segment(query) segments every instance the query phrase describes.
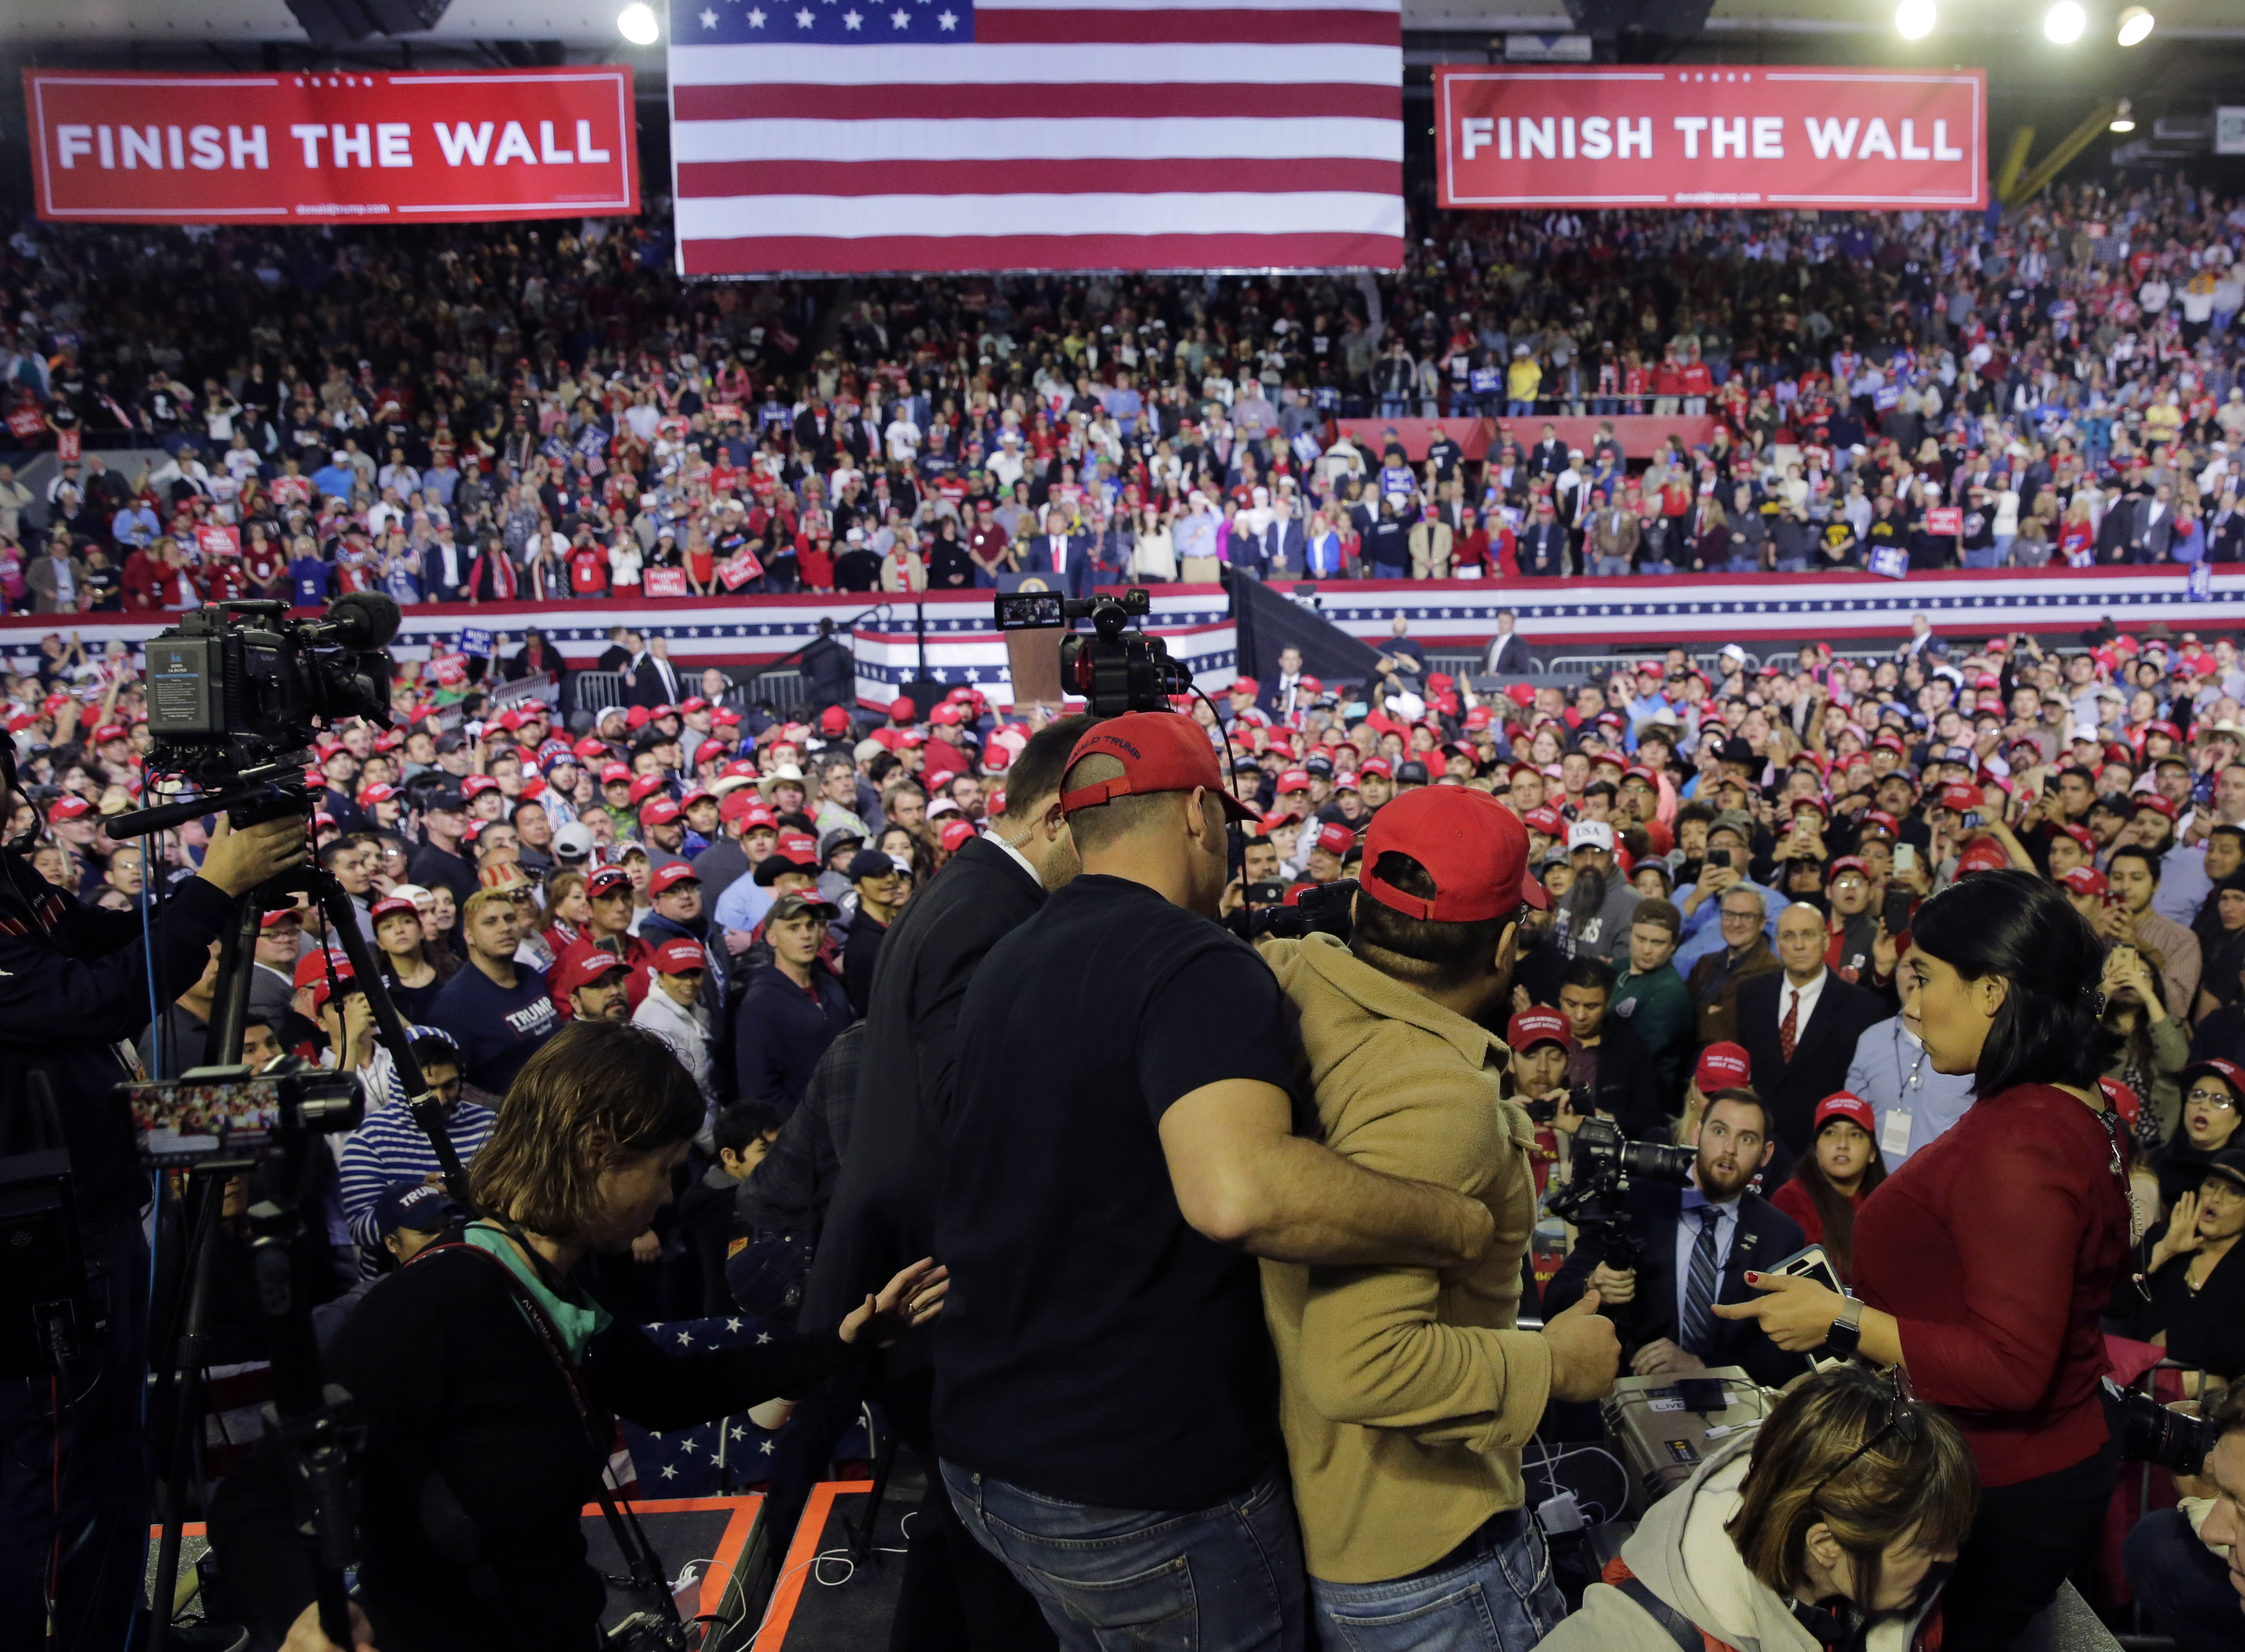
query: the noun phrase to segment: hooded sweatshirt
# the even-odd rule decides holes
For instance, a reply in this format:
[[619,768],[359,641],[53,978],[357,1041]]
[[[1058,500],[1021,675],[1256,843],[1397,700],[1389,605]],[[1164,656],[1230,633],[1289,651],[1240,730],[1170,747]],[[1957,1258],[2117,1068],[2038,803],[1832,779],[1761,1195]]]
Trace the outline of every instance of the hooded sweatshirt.
[[[1750,1436],[1709,1460],[1686,1483],[1653,1506],[1622,1548],[1619,1562],[1657,1597],[1690,1619],[1709,1642],[1742,1652],[1823,1652],[1822,1647],[1793,1615],[1786,1601],[1753,1575],[1724,1527],[1739,1509],[1753,1441]],[[1677,1643],[1665,1628],[1618,1588],[1600,1582],[1587,1588],[1582,1608],[1538,1645],[1537,1652],[1677,1652]],[[1921,1619],[1882,1622],[1869,1635],[1866,1652],[1908,1652]]]

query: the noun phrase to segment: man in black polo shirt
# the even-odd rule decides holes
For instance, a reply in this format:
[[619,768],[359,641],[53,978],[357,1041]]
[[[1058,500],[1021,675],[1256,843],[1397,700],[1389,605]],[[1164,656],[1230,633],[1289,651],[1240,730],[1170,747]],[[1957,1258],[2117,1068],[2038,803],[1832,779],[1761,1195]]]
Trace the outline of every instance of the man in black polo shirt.
[[1139,1625],[1201,1649],[1301,1648],[1306,1636],[1299,1532],[1283,1467],[1275,1361],[1264,1324],[1256,1256],[1312,1263],[1457,1268],[1486,1249],[1493,1223],[1478,1201],[1358,1168],[1293,1128],[1315,1118],[1296,1095],[1284,993],[1255,952],[1213,922],[1228,876],[1224,821],[1249,814],[1224,789],[1214,750],[1190,720],[1169,713],[1133,713],[1094,725],[1074,748],[1060,799],[1084,870],[989,952],[963,1004],[934,1249],[951,1269],[952,1290],[936,1337],[935,1441],[953,1501],[968,1528],[1034,1594],[1063,1647],[1089,1649]]

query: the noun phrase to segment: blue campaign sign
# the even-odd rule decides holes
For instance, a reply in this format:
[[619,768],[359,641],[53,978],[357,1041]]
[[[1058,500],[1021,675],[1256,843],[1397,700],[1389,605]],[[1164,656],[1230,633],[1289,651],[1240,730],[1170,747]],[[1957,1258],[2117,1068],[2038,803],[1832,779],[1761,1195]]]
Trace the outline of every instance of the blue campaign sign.
[[488,630],[468,628],[461,632],[459,637],[459,649],[463,654],[478,658],[490,659],[493,651],[493,634]]

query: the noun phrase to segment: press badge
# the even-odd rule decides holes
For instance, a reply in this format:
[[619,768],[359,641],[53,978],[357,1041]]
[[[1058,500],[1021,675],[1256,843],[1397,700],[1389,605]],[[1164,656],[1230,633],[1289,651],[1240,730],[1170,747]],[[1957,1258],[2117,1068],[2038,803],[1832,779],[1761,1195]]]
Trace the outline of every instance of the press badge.
[[1910,1114],[1907,1111],[1896,1109],[1889,1113],[1882,1127],[1880,1146],[1883,1154],[1902,1154],[1909,1153],[1911,1126]]

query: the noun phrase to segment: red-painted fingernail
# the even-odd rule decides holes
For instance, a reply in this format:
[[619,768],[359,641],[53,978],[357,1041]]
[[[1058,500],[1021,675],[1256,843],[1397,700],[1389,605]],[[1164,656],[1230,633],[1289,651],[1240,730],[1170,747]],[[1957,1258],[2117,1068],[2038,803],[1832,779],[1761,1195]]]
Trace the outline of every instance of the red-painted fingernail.
[[1756,1271],[1748,1270],[1745,1273],[1744,1277],[1748,1283],[1759,1283],[1761,1276]]

